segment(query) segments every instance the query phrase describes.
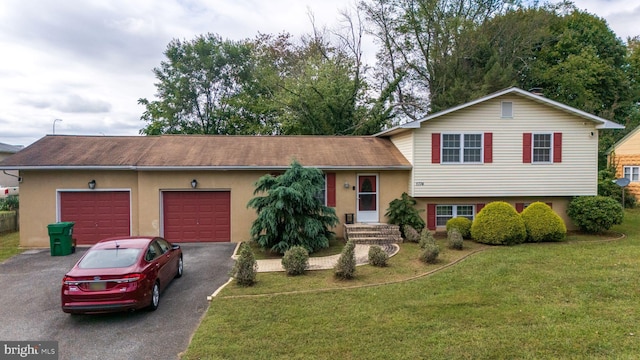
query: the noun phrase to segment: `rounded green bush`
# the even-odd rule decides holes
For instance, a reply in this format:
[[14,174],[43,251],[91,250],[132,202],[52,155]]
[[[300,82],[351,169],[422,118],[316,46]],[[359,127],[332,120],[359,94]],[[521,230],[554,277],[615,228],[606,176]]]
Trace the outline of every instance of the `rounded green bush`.
[[425,227],[421,233],[421,237],[419,243],[420,248],[424,249],[428,244],[432,244],[435,245],[436,243],[435,239],[431,231]]
[[308,267],[309,254],[307,250],[302,246],[293,246],[286,251],[283,257],[281,262],[288,276],[289,275],[295,276],[298,275],[302,275]]
[[387,266],[387,262],[389,258],[389,256],[380,246],[374,245],[369,248],[368,255],[368,260],[371,265],[379,267],[383,267]]
[[432,264],[436,262],[440,251],[438,246],[435,244],[426,244],[423,251],[420,254],[420,260],[423,262],[427,263]]
[[456,217],[448,220],[446,224],[446,230],[448,234],[452,229],[457,229],[463,237],[468,239],[470,236],[470,232],[472,224],[471,220],[465,217]]
[[403,233],[406,241],[416,243],[418,243],[420,239],[420,235],[416,229],[409,225],[403,225]]
[[527,235],[526,242],[542,242],[561,241],[565,239],[567,230],[563,220],[547,204],[540,202],[535,202],[528,206],[521,214],[521,216],[524,222]]
[[526,235],[526,231],[524,223],[521,217],[511,205],[505,202],[500,201],[487,204],[476,216],[471,228],[471,237],[476,241],[481,243],[497,245],[512,245],[524,242]]
[[598,233],[609,229],[614,225],[622,223],[624,216],[624,211],[622,205],[612,198],[603,196],[584,196],[575,198],[570,203],[567,210],[567,214],[581,231],[589,233]]
[[463,237],[461,233],[457,228],[453,228],[452,230],[448,231],[448,237],[447,242],[448,246],[450,249],[461,250],[463,249]]

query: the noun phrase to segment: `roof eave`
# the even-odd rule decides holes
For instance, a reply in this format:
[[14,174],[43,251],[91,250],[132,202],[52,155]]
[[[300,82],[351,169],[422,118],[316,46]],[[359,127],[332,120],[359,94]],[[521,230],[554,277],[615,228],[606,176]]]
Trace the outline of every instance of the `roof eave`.
[[[183,171],[188,170],[211,171],[274,171],[287,170],[291,166],[209,166],[50,166],[9,166],[1,167],[0,170],[95,170],[118,170],[141,171]],[[306,166],[304,167],[318,168],[324,170],[412,170],[412,165],[319,165]]]

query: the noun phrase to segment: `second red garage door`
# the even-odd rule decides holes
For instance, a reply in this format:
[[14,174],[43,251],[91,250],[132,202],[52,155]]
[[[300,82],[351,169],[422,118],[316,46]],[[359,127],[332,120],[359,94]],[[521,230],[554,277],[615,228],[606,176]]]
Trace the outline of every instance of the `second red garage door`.
[[188,192],[176,191],[165,191],[163,195],[163,211],[164,237],[171,242],[230,242],[230,191],[192,191]]

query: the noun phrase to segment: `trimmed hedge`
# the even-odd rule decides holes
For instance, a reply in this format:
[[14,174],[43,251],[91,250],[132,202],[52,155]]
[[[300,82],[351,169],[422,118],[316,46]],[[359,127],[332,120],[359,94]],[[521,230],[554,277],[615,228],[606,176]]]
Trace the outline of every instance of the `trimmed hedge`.
[[370,264],[377,267],[383,267],[387,266],[387,262],[389,258],[389,256],[380,246],[374,245],[369,248],[368,255],[368,259]]
[[609,229],[614,225],[622,223],[624,216],[624,210],[620,203],[610,197],[600,196],[585,196],[575,198],[570,202],[567,210],[567,214],[580,229],[581,231],[589,233],[599,233]]
[[302,246],[293,246],[286,251],[282,259],[281,263],[287,274],[293,276],[300,275],[304,274],[309,265],[309,254],[307,250]]
[[243,242],[240,246],[239,252],[239,256],[235,263],[231,273],[235,280],[236,284],[243,286],[250,286],[254,285],[256,281],[257,265],[253,252],[250,246],[247,242]]
[[567,230],[563,220],[547,204],[540,202],[534,202],[527,207],[521,214],[523,220],[525,225],[527,235],[526,242],[544,242],[561,241],[566,238]]
[[448,234],[452,229],[456,229],[459,231],[463,238],[470,238],[470,233],[472,224],[471,220],[465,217],[456,217],[448,220],[446,224],[446,230]]
[[511,205],[505,202],[500,201],[487,204],[477,215],[472,224],[471,231],[471,235],[474,240],[481,243],[497,245],[512,245],[522,243],[526,238],[526,231],[523,219],[521,217]]
[[353,279],[355,276],[356,267],[355,250],[355,244],[353,241],[349,240],[344,247],[336,265],[334,268],[334,273],[335,277],[342,280],[346,280]]
[[448,248],[458,250],[462,250],[464,245],[463,238],[462,234],[460,232],[457,228],[453,228],[452,230],[448,232],[447,240],[447,244]]
[[420,235],[416,229],[415,229],[410,225],[403,225],[402,228],[405,240],[408,242],[418,243],[420,240]]

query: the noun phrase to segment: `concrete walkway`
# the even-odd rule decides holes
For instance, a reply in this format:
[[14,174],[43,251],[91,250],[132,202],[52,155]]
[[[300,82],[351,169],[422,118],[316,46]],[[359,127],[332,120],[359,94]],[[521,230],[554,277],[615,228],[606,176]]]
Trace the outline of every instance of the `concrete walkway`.
[[[335,255],[322,257],[310,257],[308,270],[314,270],[333,269],[337,263],[340,256],[339,254]],[[281,259],[268,259],[266,260],[257,260],[258,272],[273,272],[284,271],[281,263]],[[355,248],[356,266],[363,265],[368,263],[368,252],[371,245],[363,245],[357,244]],[[390,257],[396,254],[399,250],[399,246],[395,244],[380,246],[388,253]]]

